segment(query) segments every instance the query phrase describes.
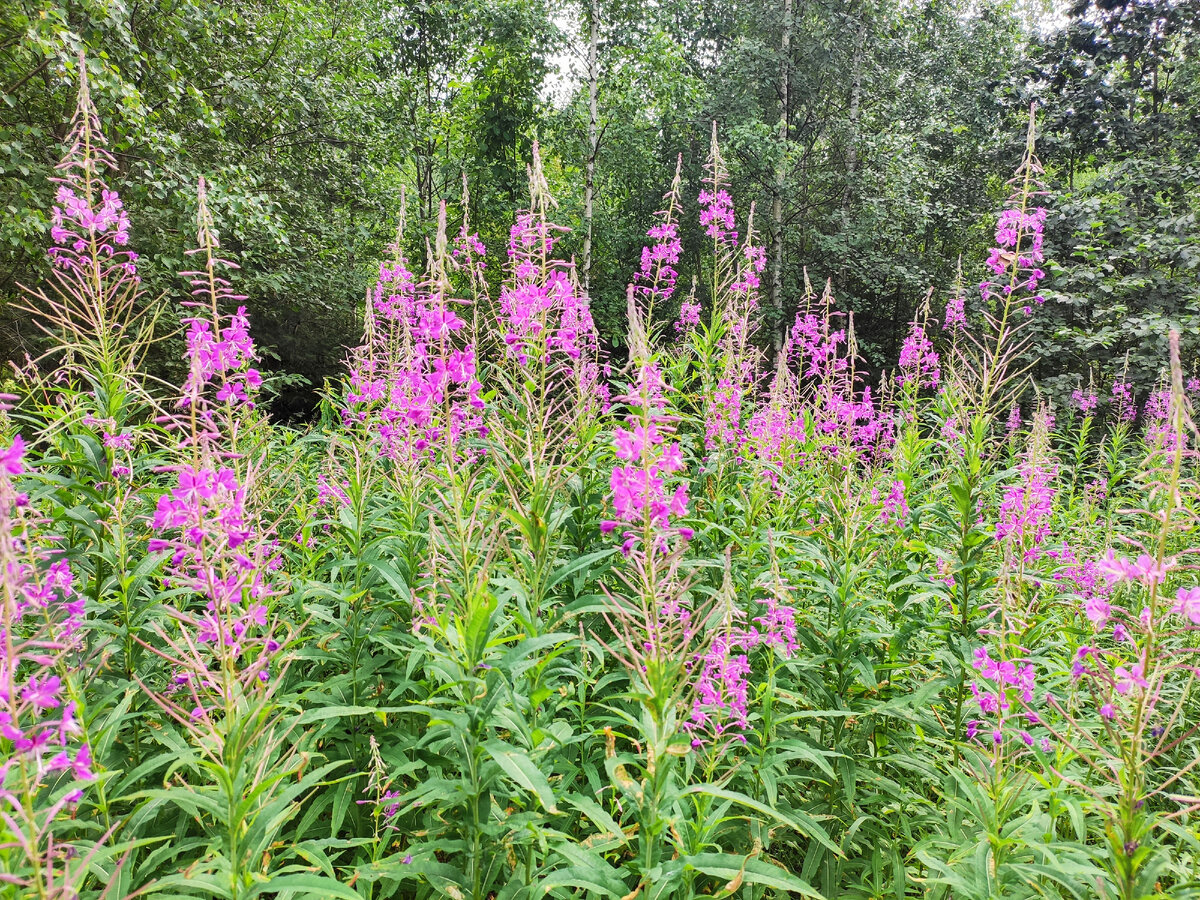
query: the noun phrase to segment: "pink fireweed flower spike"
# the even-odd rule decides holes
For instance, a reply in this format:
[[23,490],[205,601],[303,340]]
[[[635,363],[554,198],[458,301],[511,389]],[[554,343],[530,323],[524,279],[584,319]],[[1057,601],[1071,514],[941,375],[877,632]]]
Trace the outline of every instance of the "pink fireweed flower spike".
[[900,374],[896,382],[901,385],[912,384],[919,388],[924,387],[935,388],[939,385],[941,377],[940,360],[925,332],[923,325],[919,321],[914,321],[904,342],[899,359]]
[[[469,303],[451,297],[441,261],[432,261],[433,273],[419,282],[402,253],[404,220],[402,213],[390,259],[381,262],[377,281],[368,296],[363,345],[351,354],[342,419],[347,428],[364,431],[381,456],[401,462],[430,460],[447,446],[458,459],[464,456],[458,448],[464,439],[484,434],[484,404],[474,345],[465,339],[467,323],[462,315]],[[471,278],[475,280],[481,271],[483,247],[475,236],[463,237],[460,254],[473,268]],[[445,204],[439,214],[438,248],[444,247]]]
[[[680,157],[670,191],[666,196],[666,208],[655,215],[661,220],[647,231],[647,236],[653,240],[653,245],[643,247],[639,269],[634,278],[634,289],[639,302],[652,309],[668,301],[674,293],[678,277],[677,267],[682,253],[682,248],[676,216],[680,201],[682,156]],[[684,301],[689,310],[681,309],[679,322],[675,326],[677,331],[685,330],[698,322],[699,307],[695,306],[694,321],[690,303]]]
[[[0,740],[0,798],[6,811],[7,862],[29,875],[5,874],[2,879],[21,888],[20,896],[59,896],[58,888],[69,888],[62,896],[74,895],[75,869],[65,866],[63,851],[72,847],[57,837],[69,828],[69,812],[84,795],[78,786],[53,803],[46,787],[70,786],[71,782],[91,782],[95,777],[90,747],[83,735],[74,677],[83,663],[85,598],[77,592],[71,567],[56,548],[56,542],[41,533],[39,516],[12,480],[28,472],[24,441],[18,436],[0,451],[0,568],[5,574],[0,581]],[[15,871],[5,864],[6,874]]]
[[1090,416],[1097,407],[1099,400],[1098,396],[1093,392],[1089,391],[1085,393],[1082,389],[1077,388],[1072,393],[1072,402],[1075,408],[1084,416]]
[[953,332],[958,331],[966,327],[965,296],[962,292],[956,292],[947,303],[944,314],[942,328]]

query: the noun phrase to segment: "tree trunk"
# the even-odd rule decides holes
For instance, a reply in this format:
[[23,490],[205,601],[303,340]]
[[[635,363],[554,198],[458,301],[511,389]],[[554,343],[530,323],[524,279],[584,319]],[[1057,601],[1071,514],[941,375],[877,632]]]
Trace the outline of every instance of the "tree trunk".
[[782,347],[784,332],[782,285],[783,273],[783,194],[786,183],[786,154],[788,142],[790,55],[791,34],[793,25],[793,0],[784,0],[779,79],[780,111],[778,130],[777,162],[771,212],[772,268],[770,286],[770,302],[775,315],[773,343],[777,353]]
[[851,203],[854,192],[854,182],[858,168],[857,144],[859,137],[859,124],[861,113],[862,72],[867,26],[864,9],[864,15],[856,30],[854,52],[851,65],[851,88],[848,112],[849,131],[845,156],[846,176],[842,207],[843,227],[848,223],[851,210]]
[[598,0],[589,0],[589,39],[587,63],[588,73],[588,153],[586,161],[584,211],[584,234],[582,258],[584,293],[590,295],[590,273],[592,262],[593,222],[595,166],[598,149],[598,122],[597,107],[598,85]]
[[433,195],[433,170],[435,146],[433,131],[434,116],[432,95],[433,91],[427,18],[422,10],[419,19],[420,36],[419,61],[423,75],[424,111],[424,120],[422,127],[425,133],[419,145],[416,164],[417,170],[418,213],[423,226],[432,217]]

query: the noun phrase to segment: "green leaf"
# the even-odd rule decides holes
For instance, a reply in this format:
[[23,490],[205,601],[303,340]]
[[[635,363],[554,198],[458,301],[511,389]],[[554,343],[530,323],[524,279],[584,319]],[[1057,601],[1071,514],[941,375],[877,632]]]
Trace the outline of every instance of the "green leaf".
[[536,765],[522,751],[502,741],[492,740],[484,743],[483,747],[509,777],[523,788],[535,794],[545,809],[552,814],[558,812],[553,791],[546,777]]
[[601,805],[591,798],[572,793],[565,798],[566,802],[573,806],[586,816],[606,834],[610,834],[621,843],[626,843],[626,838],[623,831],[619,825],[604,809]]
[[683,858],[685,865],[705,874],[726,880],[728,891],[736,890],[737,882],[757,884],[821,900],[825,898],[809,884],[781,867],[755,857],[738,857],[731,854],[713,854],[694,855]]
[[831,839],[823,827],[809,814],[800,810],[792,810],[790,815],[774,809],[741,793],[706,784],[688,786],[680,795],[698,794],[729,801],[752,810],[792,828],[799,833],[818,841],[838,856],[844,858],[844,854]]
[[244,895],[248,898],[268,893],[288,896],[312,896],[324,898],[343,898],[343,900],[362,900],[362,895],[333,879],[321,874],[294,873],[275,877],[256,885],[248,894]]

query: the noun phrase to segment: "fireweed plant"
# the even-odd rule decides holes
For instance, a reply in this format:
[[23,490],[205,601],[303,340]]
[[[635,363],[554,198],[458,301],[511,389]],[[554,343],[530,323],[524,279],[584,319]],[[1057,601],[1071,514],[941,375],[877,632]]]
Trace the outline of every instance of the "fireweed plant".
[[[1033,389],[1024,367],[1028,328],[1045,302],[1047,208],[1032,128],[989,252],[915,310],[893,372],[866,373],[832,283],[807,288],[778,352],[765,353],[758,292],[763,263],[750,208],[740,220],[716,136],[701,185],[676,175],[629,271],[627,356],[605,357],[536,148],[507,244],[489,251],[449,203],[422,247],[403,219],[366,296],[363,340],[325,395],[321,424],[302,429],[271,423],[258,404],[265,373],[247,308],[201,183],[195,248],[172,301],[143,295],[138,277],[136,210],[125,209],[82,64],[78,105],[57,175],[47,281],[25,295],[46,342],[19,370],[17,394],[0,414],[0,644],[0,879],[6,896],[57,897],[586,898],[1185,897],[1197,889],[1197,588],[1194,362],[1172,355],[1155,390],[1142,397],[1123,370],[1095,372],[1066,408],[1051,408]],[[179,384],[160,384],[142,371],[148,346],[173,330],[184,358]],[[694,284],[678,285],[684,236],[692,225],[704,236]]]
[[3,611],[0,616],[3,644],[3,679],[0,683],[0,730],[6,751],[0,770],[0,801],[7,842],[0,856],[0,880],[27,897],[73,897],[87,881],[88,866],[111,860],[113,849],[102,846],[107,833],[89,837],[71,821],[73,812],[95,780],[91,750],[79,721],[82,714],[80,676],[87,655],[82,630],[87,598],[79,593],[69,562],[26,493],[18,491],[17,480],[26,472],[25,443],[18,434],[0,454],[0,565],[4,570]]

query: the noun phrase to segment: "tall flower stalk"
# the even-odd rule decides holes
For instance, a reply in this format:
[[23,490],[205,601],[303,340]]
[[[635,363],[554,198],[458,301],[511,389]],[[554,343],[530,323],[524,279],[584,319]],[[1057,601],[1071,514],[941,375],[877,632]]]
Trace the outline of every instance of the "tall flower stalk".
[[[363,345],[351,355],[343,422],[350,428],[363,430],[382,456],[400,464],[404,472],[414,463],[429,462],[443,455],[448,459],[460,459],[467,453],[466,441],[484,433],[482,387],[478,379],[475,345],[468,339],[468,322],[459,314],[468,303],[454,297],[449,272],[455,264],[446,237],[446,211],[444,202],[439,211],[438,228],[427,275],[419,281],[403,252],[404,215],[402,211],[390,260],[383,261],[375,286],[368,296]],[[476,236],[462,234],[456,249],[474,285],[481,275],[479,259],[483,249]]]
[[137,270],[138,254],[129,249],[130,219],[119,194],[108,185],[107,177],[118,168],[108,148],[90,91],[86,61],[81,54],[78,61],[79,87],[65,154],[57,166],[55,204],[52,209],[49,256],[53,271],[45,287],[27,291],[29,307],[39,328],[52,339],[50,354],[75,377],[96,377],[111,391],[113,380],[130,381],[136,373],[153,338],[154,327],[161,308],[153,304],[139,308],[142,296],[141,279]]
[[1042,269],[1044,230],[1047,209],[1037,204],[1046,193],[1040,181],[1044,171],[1035,153],[1036,129],[1035,110],[1031,107],[1023,158],[1009,184],[1013,189],[1005,209],[999,216],[995,230],[995,243],[986,262],[989,275],[979,285],[983,306],[983,332],[979,338],[965,330],[966,340],[955,344],[955,391],[962,394],[976,415],[989,414],[997,409],[1007,409],[1014,398],[1013,387],[1023,373],[1017,362],[1029,344],[1025,329],[1034,308],[1045,301],[1038,288],[1046,272]]
[[615,429],[610,501],[613,517],[602,522],[603,531],[620,533],[625,564],[620,575],[625,591],[609,591],[606,617],[618,646],[613,650],[629,675],[632,695],[641,710],[639,725],[643,740],[640,778],[634,778],[609,745],[610,770],[617,790],[633,804],[640,825],[638,861],[643,883],[660,859],[670,823],[666,814],[667,796],[676,788],[678,759],[690,751],[678,706],[686,696],[690,663],[708,614],[691,606],[687,581],[680,569],[684,547],[693,532],[679,522],[689,511],[681,445],[672,438],[677,417],[669,410],[666,384],[651,346],[647,322],[630,285],[627,298],[630,357],[630,383],[626,394],[617,399],[627,408],[626,427]]
[[1187,446],[1197,431],[1189,416],[1180,360],[1178,332],[1170,332],[1171,384],[1165,415],[1171,437],[1157,467],[1149,472],[1149,505],[1139,512],[1146,522],[1144,537],[1127,556],[1112,548],[1094,566],[1108,585],[1108,591],[1087,598],[1085,612],[1097,633],[1077,650],[1074,668],[1075,696],[1068,706],[1051,699],[1064,722],[1057,735],[1087,766],[1086,779],[1063,777],[1089,797],[1102,818],[1107,852],[1104,862],[1111,890],[1122,900],[1154,894],[1164,849],[1157,841],[1200,807],[1200,798],[1181,791],[1186,776],[1200,764],[1200,760],[1178,758],[1198,729],[1187,717],[1196,672],[1191,634],[1200,626],[1200,588],[1184,582],[1171,596],[1168,585],[1184,554],[1195,552],[1190,546],[1178,553],[1178,534],[1193,535],[1196,523],[1191,500],[1196,488],[1186,474],[1185,459],[1194,453]]
[[732,201],[727,189],[727,175],[714,124],[704,189],[699,196],[701,207],[700,222],[711,241],[710,276],[711,310],[707,329],[691,337],[700,369],[704,400],[705,448],[723,460],[731,454],[736,457],[746,439],[744,430],[756,379],[759,353],[750,341],[759,324],[758,293],[766,260],[765,249],[754,244],[754,209],[752,204],[747,222],[745,240],[739,240]]
[[627,410],[625,427],[616,427],[612,446],[617,460],[610,473],[611,518],[601,521],[601,531],[619,534],[626,565],[624,578],[629,593],[614,598],[615,612],[631,661],[630,671],[640,681],[655,721],[664,721],[682,689],[684,658],[701,622],[686,599],[686,584],[679,571],[682,551],[694,532],[682,521],[690,512],[682,444],[673,437],[678,416],[670,409],[667,386],[650,344],[648,326],[631,287],[628,297],[630,364],[631,381],[627,393],[618,398]]
[[17,489],[17,480],[26,470],[24,442],[18,434],[0,453],[0,664],[0,817],[8,844],[0,855],[0,880],[21,890],[24,897],[51,898],[77,896],[100,841],[89,851],[78,843],[69,819],[89,782],[94,780],[90,747],[83,736],[80,675],[86,657],[83,636],[85,601],[76,591],[69,562],[43,527],[27,496]]
[[286,673],[285,647],[294,635],[275,610],[281,563],[270,528],[263,521],[259,483],[262,462],[239,452],[234,442],[251,410],[259,380],[254,374],[255,351],[243,308],[224,316],[221,305],[240,300],[220,272],[233,266],[216,255],[217,243],[201,187],[197,249],[205,268],[183,274],[191,280],[195,307],[205,313],[190,318],[186,358],[189,373],[172,426],[178,434],[182,459],[166,469],[171,482],[160,497],[150,524],[154,534],[148,549],[164,558],[164,586],[173,592],[165,621],[156,623],[143,645],[165,663],[161,681],[142,682],[145,690],[188,739],[188,752],[179,762],[184,776],[163,797],[186,810],[205,808],[204,830],[208,839],[189,874],[207,879],[233,900],[257,894],[257,884],[272,871],[261,862],[284,821],[289,801],[319,781],[328,766],[301,773],[307,759],[304,742],[295,738],[295,717],[275,699]]

